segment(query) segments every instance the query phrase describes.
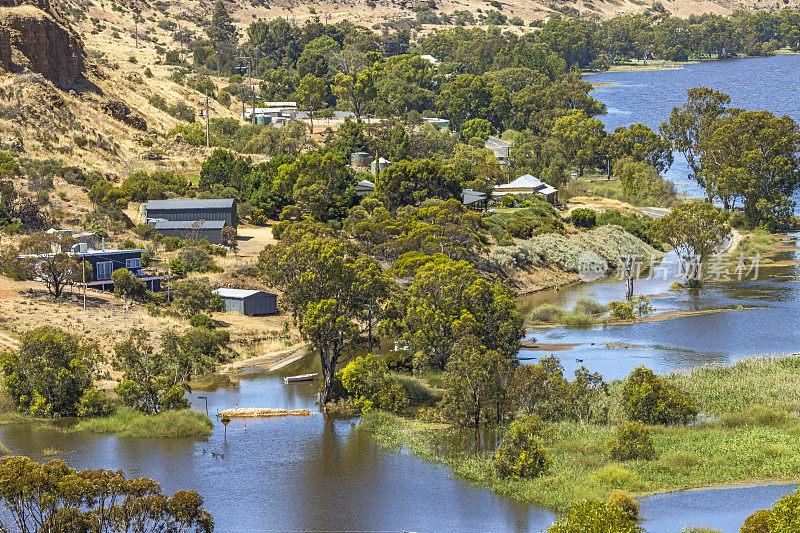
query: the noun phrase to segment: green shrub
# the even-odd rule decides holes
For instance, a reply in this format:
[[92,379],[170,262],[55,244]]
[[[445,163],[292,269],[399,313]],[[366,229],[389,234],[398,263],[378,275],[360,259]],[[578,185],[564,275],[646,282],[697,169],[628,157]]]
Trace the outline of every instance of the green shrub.
[[589,315],[596,315],[605,312],[608,308],[589,298],[581,298],[577,300],[573,309],[573,313]]
[[570,222],[577,227],[584,228],[593,228],[596,224],[596,213],[592,210],[588,208],[579,208],[572,211],[570,215]]
[[155,415],[150,415],[128,408],[121,408],[118,412],[108,417],[87,419],[81,421],[73,427],[73,431],[82,431],[138,438],[170,438],[193,437],[206,437],[211,434],[213,425],[209,417],[204,413],[189,409],[165,411]]
[[724,413],[719,417],[719,422],[722,427],[730,428],[748,426],[752,427],[761,426],[777,426],[782,424],[787,421],[790,417],[789,413],[785,410],[773,407],[767,407],[759,405],[754,405],[741,412],[730,412]]
[[361,412],[369,412],[373,407],[397,413],[409,405],[409,399],[403,386],[395,379],[389,375],[386,362],[371,354],[364,356],[360,356],[349,363],[341,372],[341,382],[354,408]]
[[599,322],[595,317],[581,313],[565,313],[561,319],[561,324],[566,327],[571,328],[585,328],[595,325]]
[[223,307],[223,303],[220,297],[213,292],[204,279],[193,279],[181,280],[173,285],[173,302],[177,309],[185,316],[190,317],[204,311],[220,311]]
[[516,198],[512,195],[508,194],[510,195],[504,195],[501,200],[501,206],[507,208],[511,208],[515,206],[517,202]]
[[800,531],[800,489],[798,491],[784,496],[774,505],[772,510],[760,510],[748,516],[740,530],[741,533],[791,533]]
[[648,430],[641,422],[623,422],[617,428],[615,438],[609,440],[606,444],[609,455],[612,459],[624,461],[641,459],[642,460],[649,460],[654,457],[655,451],[652,439]]
[[553,460],[547,455],[544,445],[543,437],[548,432],[548,428],[538,416],[532,415],[513,421],[504,436],[496,453],[492,458],[493,466],[500,477],[517,479],[537,477],[546,471]]
[[774,512],[771,510],[762,509],[757,511],[746,518],[740,529],[740,533],[769,533],[774,530],[770,527],[774,522]]
[[401,372],[411,372],[413,369],[413,353],[408,350],[400,349],[391,351],[383,358],[389,370]]
[[630,516],[618,506],[599,501],[585,501],[572,506],[568,512],[558,518],[554,524],[547,529],[547,533],[638,533],[642,530]]
[[107,416],[112,414],[116,411],[116,407],[106,394],[94,388],[90,388],[84,392],[77,406],[77,416],[81,418],[85,418]]
[[665,424],[686,423],[695,419],[699,411],[697,405],[692,397],[664,379],[656,375],[650,369],[640,366],[633,370],[623,385],[622,399],[623,407],[627,417],[631,420],[638,421],[648,424]]
[[112,273],[111,279],[114,283],[114,294],[119,297],[134,298],[139,298],[143,297],[146,291],[146,286],[144,282],[137,277],[131,272],[125,268],[120,268]]
[[638,501],[637,501],[626,493],[619,491],[614,491],[609,497],[607,504],[611,506],[616,506],[620,508],[631,518],[635,520],[638,519],[640,508]]
[[60,416],[75,416],[81,399],[86,391],[92,388],[92,376],[96,362],[100,356],[98,346],[64,330],[50,326],[40,326],[21,335],[19,351],[0,354],[0,364],[4,377],[4,387],[19,409],[39,417]]
[[597,470],[594,474],[590,475],[590,480],[596,483],[619,489],[632,489],[640,485],[640,481],[638,475],[634,472],[616,465],[607,465]]
[[556,323],[560,321],[564,313],[564,311],[558,307],[552,304],[543,304],[533,309],[528,316],[529,323]]
[[177,259],[181,262],[186,272],[204,272],[215,271],[218,269],[206,248],[196,244],[191,244],[180,249]]
[[632,306],[628,303],[619,301],[612,301],[608,303],[611,310],[611,317],[622,320],[634,320],[634,310]]
[[192,327],[196,327],[208,329],[216,329],[216,322],[209,316],[205,314],[201,313],[197,313],[192,315],[189,322]]

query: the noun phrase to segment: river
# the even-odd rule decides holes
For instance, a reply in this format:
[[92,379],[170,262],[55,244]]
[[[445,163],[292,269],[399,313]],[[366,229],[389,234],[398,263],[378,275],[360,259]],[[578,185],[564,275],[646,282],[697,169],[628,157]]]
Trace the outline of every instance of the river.
[[[159,481],[167,492],[189,487],[203,495],[219,531],[333,531],[520,532],[539,531],[551,524],[554,516],[546,510],[516,503],[449,476],[447,468],[427,463],[405,452],[387,453],[353,429],[353,421],[326,419],[320,415],[231,422],[226,432],[217,421],[209,439],[139,439],[44,430],[17,425],[0,427],[0,440],[14,452],[42,460],[60,456],[75,468],[121,468],[130,476],[149,476]],[[582,364],[610,379],[622,377],[640,363],[662,372],[705,363],[728,363],[752,353],[794,351],[800,342],[797,324],[798,266],[763,267],[754,281],[719,283],[698,294],[667,291],[673,279],[659,275],[636,283],[636,292],[661,296],[652,299],[657,312],[725,307],[737,310],[632,325],[572,330],[562,328],[538,329],[532,334],[541,342],[577,343],[574,349],[557,353],[569,371]],[[640,121],[656,129],[674,105],[684,102],[686,88],[705,84],[732,94],[734,106],[785,113],[800,119],[800,104],[788,90],[800,63],[800,55],[687,65],[684,70],[602,74],[590,77],[590,81],[619,83],[618,87],[601,88],[594,94],[610,108],[604,119],[608,129]],[[760,508],[770,507],[777,498],[795,489],[793,484],[664,494],[641,499],[644,527],[653,532],[679,532],[682,526],[707,526],[734,533],[747,515]],[[212,417],[218,410],[235,406],[250,407],[314,408],[315,383],[284,384],[280,376],[316,371],[316,362],[307,358],[284,368],[276,375],[247,370],[235,384],[190,395],[193,407],[208,410]],[[621,281],[609,279],[533,295],[521,301],[525,309],[546,302],[570,306],[578,297],[587,296],[603,302],[624,297]],[[679,160],[666,176],[680,184],[682,192],[695,196]],[[785,258],[795,258],[795,252],[787,252]],[[522,352],[533,358],[540,352]]]

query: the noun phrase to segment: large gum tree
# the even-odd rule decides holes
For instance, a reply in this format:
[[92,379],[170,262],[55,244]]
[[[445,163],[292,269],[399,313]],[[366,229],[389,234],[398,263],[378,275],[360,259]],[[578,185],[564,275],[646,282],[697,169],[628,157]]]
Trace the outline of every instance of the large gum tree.
[[348,350],[355,346],[368,326],[368,321],[375,318],[390,294],[392,282],[376,261],[364,255],[352,243],[326,238],[309,238],[267,246],[259,256],[259,265],[262,275],[269,284],[283,290],[283,305],[291,310],[310,349],[319,355],[323,376],[322,403],[332,400],[333,377]]

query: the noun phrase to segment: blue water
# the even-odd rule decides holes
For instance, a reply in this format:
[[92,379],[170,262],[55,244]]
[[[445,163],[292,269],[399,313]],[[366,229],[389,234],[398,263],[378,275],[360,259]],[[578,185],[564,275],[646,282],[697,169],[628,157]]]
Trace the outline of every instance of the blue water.
[[[787,115],[800,123],[800,99],[794,97],[797,73],[800,68],[800,55],[779,55],[772,57],[739,59],[688,64],[680,70],[603,73],[584,76],[585,80],[594,83],[613,83],[617,86],[597,88],[593,96],[607,105],[608,113],[600,117],[609,133],[618,127],[639,123],[645,124],[657,132],[661,123],[668,119],[673,107],[685,102],[687,89],[704,85],[731,95],[731,106],[749,110],[766,110],[778,115]],[[675,154],[675,163],[664,175],[676,184],[678,192],[687,196],[700,198],[705,196],[703,190],[687,179],[689,171],[686,161],[680,154]]]

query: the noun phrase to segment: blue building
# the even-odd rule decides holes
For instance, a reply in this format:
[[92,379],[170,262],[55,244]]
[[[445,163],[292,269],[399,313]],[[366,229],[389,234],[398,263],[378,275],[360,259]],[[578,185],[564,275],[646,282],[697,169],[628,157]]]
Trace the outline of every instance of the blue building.
[[114,283],[111,278],[114,271],[124,268],[130,271],[137,277],[143,281],[149,290],[156,292],[161,291],[161,281],[167,278],[163,276],[154,276],[146,275],[142,269],[142,255],[146,250],[142,249],[118,250],[114,249],[106,250],[85,250],[73,252],[79,261],[85,261],[92,265],[91,282],[86,283],[88,287],[104,290],[113,290]]

